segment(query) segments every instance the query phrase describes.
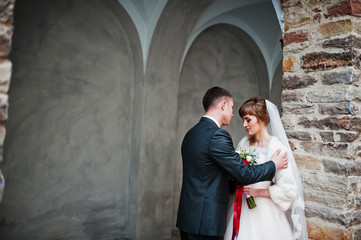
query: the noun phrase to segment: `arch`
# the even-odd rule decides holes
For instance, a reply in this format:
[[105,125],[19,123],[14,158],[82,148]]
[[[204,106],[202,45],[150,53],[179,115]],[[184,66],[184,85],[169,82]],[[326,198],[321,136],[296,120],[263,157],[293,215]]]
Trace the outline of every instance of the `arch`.
[[277,2],[268,0],[242,1],[233,0],[225,2],[220,0],[214,2],[205,10],[195,26],[188,40],[184,51],[182,63],[180,67],[181,68],[185,57],[195,38],[205,29],[218,23],[224,23],[236,26],[249,34],[256,43],[264,56],[267,65],[269,80],[269,86],[271,86],[273,78],[272,77],[277,69],[277,65],[282,58],[282,50],[280,40],[282,39],[283,29],[282,13],[281,6]]
[[151,40],[157,23],[164,8],[168,1],[169,0],[135,0],[131,1],[127,0],[118,0],[126,10],[130,16],[134,23],[137,29],[141,43],[142,49],[143,58],[144,66],[144,71],[145,71],[148,55]]
[[[261,50],[253,39],[244,31],[230,24],[217,24],[211,26],[198,35],[186,56],[182,70],[180,74],[178,104],[182,109],[182,105],[188,106],[187,115],[193,112],[199,117],[199,112],[203,112],[202,105],[185,104],[186,101],[199,102],[200,104],[205,90],[215,85],[222,86],[230,90],[234,97],[235,109],[239,107],[244,100],[257,95],[269,98],[269,80],[266,63]],[[233,121],[230,127],[235,133],[239,131],[239,125],[237,121]],[[192,94],[180,99],[183,94]],[[182,114],[178,114],[178,119],[182,118]],[[197,122],[193,118],[191,122]]]
[[[98,239],[128,236],[134,236],[135,227],[131,224],[136,221],[136,200],[137,164],[139,152],[138,111],[142,103],[140,86],[143,79],[142,72],[143,68],[140,44],[136,31],[133,23],[120,4],[111,0],[100,1],[94,0],[71,0],[63,2],[40,0],[18,0],[15,6],[13,50],[10,56],[14,70],[9,95],[9,120],[7,124],[8,135],[5,141],[3,171],[7,176],[7,189],[0,210],[4,223],[0,231],[2,237],[10,239],[25,239],[36,234],[37,238],[46,239],[62,238],[73,239]],[[37,17],[33,17],[33,12],[37,12]]]

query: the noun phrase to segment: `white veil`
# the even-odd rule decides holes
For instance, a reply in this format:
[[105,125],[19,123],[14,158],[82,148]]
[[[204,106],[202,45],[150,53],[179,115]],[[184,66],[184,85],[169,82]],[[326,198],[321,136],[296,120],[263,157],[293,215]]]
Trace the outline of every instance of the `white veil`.
[[304,212],[304,203],[302,183],[293,154],[292,153],[285,131],[282,124],[278,110],[276,105],[267,100],[266,99],[266,104],[267,108],[270,118],[270,122],[268,126],[269,134],[276,137],[286,146],[289,151],[288,158],[288,164],[291,165],[292,170],[297,186],[297,193],[296,198],[292,204],[290,209],[286,213],[288,220],[292,219],[291,225],[293,230],[294,239],[301,240],[308,240],[307,227]]

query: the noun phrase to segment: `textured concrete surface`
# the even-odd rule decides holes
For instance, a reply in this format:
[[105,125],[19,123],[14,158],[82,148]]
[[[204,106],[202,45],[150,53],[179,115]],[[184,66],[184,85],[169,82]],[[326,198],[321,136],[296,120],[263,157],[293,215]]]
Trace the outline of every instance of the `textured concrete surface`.
[[[137,229],[137,239],[160,239],[164,236],[171,237],[171,230],[173,226],[173,182],[179,180],[174,178],[173,172],[180,170],[174,168],[176,156],[176,147],[177,105],[179,70],[186,41],[192,29],[202,11],[211,1],[207,0],[199,1],[169,1],[165,7],[154,33],[146,68],[144,84],[144,96],[141,147],[139,165],[139,194],[138,199],[139,203],[138,210]],[[152,202],[151,206],[145,203]]]
[[1,222],[0,236],[9,239],[25,239],[29,236],[40,239],[171,239],[175,222],[181,178],[180,142],[188,128],[195,124],[203,114],[201,100],[206,90],[215,84],[229,89],[235,97],[235,118],[228,128],[236,142],[244,135],[237,111],[242,102],[255,95],[269,96],[268,76],[264,60],[252,39],[240,29],[224,24],[216,25],[206,30],[194,41],[183,64],[183,69],[180,68],[187,39],[202,12],[213,0],[183,1],[169,1],[159,19],[150,45],[147,65],[143,64],[140,41],[134,24],[117,0],[71,0],[63,1],[31,0],[17,0],[15,12],[15,31],[11,56],[14,66],[14,71],[9,95],[10,107],[2,168],[7,178],[7,188],[3,203],[0,207]]
[[14,48],[10,57],[15,64],[13,80],[9,94],[11,107],[9,113],[11,119],[6,126],[8,135],[5,141],[3,172],[8,176],[6,193],[0,210],[3,224],[0,235],[10,239],[24,239],[29,236],[45,239],[101,239],[126,235],[129,224],[133,220],[129,218],[130,152],[133,103],[134,60],[130,40],[121,23],[101,1],[74,1],[60,2],[40,1],[17,1],[17,10],[15,14],[15,25]]

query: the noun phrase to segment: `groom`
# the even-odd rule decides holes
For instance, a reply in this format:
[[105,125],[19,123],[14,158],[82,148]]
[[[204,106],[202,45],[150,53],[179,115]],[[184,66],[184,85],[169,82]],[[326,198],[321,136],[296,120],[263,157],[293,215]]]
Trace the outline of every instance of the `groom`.
[[183,162],[183,180],[178,212],[177,226],[180,230],[182,240],[190,239],[195,240],[202,239],[222,240],[225,232],[227,221],[227,212],[230,189],[229,184],[229,177],[233,177],[239,183],[243,185],[248,185],[260,181],[271,181],[277,169],[287,168],[287,161],[286,154],[279,155],[280,151],[277,151],[271,158],[272,161],[252,167],[247,167],[235,151],[232,140],[228,132],[219,127],[229,125],[230,121],[233,117],[233,99],[231,94],[225,89],[218,87],[209,88],[204,96],[203,101],[203,105],[206,113],[194,127],[188,131],[183,140],[181,149]]

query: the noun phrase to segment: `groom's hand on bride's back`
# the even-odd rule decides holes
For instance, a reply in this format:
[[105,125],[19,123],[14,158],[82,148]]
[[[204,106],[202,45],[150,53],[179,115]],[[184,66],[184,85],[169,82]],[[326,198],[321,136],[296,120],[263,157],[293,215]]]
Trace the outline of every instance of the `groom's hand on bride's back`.
[[280,154],[281,150],[282,149],[278,149],[273,155],[271,158],[271,160],[275,163],[276,167],[277,170],[282,169],[284,169],[288,167],[288,163],[287,154],[286,152],[282,154]]

